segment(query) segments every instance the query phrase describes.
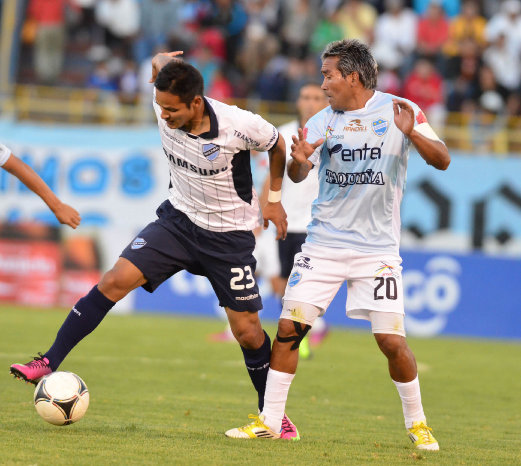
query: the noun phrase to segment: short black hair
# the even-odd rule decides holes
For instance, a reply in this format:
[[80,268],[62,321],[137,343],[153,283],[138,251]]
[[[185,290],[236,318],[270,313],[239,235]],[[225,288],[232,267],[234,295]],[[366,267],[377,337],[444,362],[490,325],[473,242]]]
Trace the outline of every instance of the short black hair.
[[179,97],[179,98],[187,107],[197,95],[203,96],[204,88],[204,83],[201,73],[193,66],[185,62],[178,60],[172,60],[163,67],[159,72],[155,80],[154,85],[159,91],[168,92]]
[[377,76],[378,68],[377,63],[367,45],[356,39],[350,40],[341,40],[332,42],[327,45],[322,55],[322,60],[329,57],[338,57],[337,67],[344,78],[353,72],[357,72],[359,76],[359,80],[366,89],[375,89],[377,84]]

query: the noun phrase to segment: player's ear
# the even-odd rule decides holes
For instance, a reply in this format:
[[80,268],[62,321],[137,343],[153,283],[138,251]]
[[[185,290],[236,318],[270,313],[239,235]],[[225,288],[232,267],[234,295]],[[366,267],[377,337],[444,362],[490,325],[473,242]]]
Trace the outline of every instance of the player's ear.
[[190,105],[190,107],[194,106],[195,107],[199,107],[197,106],[203,105],[203,100],[202,96],[198,95],[196,95],[192,101]]

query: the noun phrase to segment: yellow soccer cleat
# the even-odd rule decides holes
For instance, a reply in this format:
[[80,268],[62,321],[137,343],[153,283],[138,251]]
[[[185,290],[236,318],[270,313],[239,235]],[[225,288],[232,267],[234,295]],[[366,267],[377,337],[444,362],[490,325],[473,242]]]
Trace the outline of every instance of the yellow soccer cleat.
[[225,433],[226,436],[232,438],[246,439],[253,438],[280,439],[281,435],[272,431],[269,427],[264,424],[264,417],[261,413],[259,416],[251,414],[248,417],[254,421],[244,426],[228,430]]
[[439,451],[439,445],[438,443],[432,434],[432,429],[426,425],[424,421],[414,422],[412,428],[408,428],[408,435],[411,440],[417,449],[435,451]]

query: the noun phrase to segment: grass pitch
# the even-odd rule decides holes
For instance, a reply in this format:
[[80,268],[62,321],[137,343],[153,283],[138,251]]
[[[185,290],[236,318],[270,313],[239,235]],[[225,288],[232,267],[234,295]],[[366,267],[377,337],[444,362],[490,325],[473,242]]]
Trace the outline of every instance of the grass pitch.
[[[335,329],[310,360],[301,362],[290,393],[287,411],[300,430],[301,442],[227,439],[222,433],[227,429],[248,422],[247,414],[256,412],[256,396],[244,367],[240,350],[236,344],[209,342],[208,334],[223,330],[222,322],[147,315],[109,316],[95,332],[74,349],[60,369],[78,372],[90,389],[90,407],[84,419],[70,426],[58,427],[45,423],[37,414],[32,405],[33,387],[8,376],[8,366],[14,362],[27,362],[36,352],[48,349],[66,312],[0,307],[0,401],[0,464],[143,464],[236,465],[365,464],[370,463],[403,464],[419,462],[434,464],[521,464],[521,344],[450,339],[409,340],[418,360],[424,407],[442,451],[421,453],[413,449],[405,433],[398,394],[387,373],[386,363],[369,333]],[[273,325],[266,325],[269,335],[275,334]]]

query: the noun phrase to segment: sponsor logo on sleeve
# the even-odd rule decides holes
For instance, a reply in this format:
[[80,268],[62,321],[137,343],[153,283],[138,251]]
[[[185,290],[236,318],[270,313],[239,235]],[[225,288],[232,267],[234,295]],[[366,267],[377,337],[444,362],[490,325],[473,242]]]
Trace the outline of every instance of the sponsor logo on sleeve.
[[136,250],[134,249],[139,249],[146,245],[148,243],[142,238],[138,237],[132,242],[131,247],[131,249]]
[[380,137],[384,135],[387,131],[389,126],[389,122],[388,121],[381,118],[378,119],[372,122],[372,127],[373,131],[376,135]]

